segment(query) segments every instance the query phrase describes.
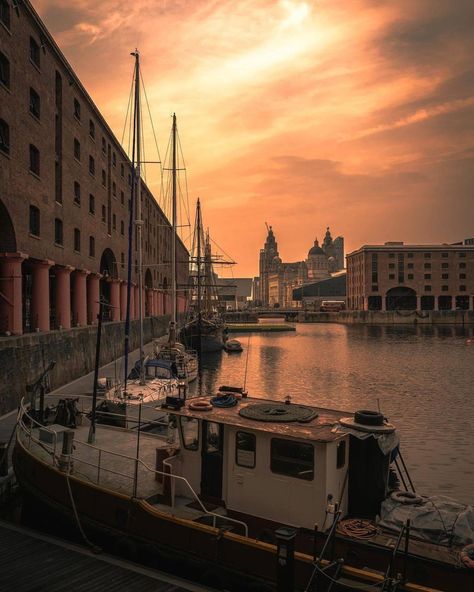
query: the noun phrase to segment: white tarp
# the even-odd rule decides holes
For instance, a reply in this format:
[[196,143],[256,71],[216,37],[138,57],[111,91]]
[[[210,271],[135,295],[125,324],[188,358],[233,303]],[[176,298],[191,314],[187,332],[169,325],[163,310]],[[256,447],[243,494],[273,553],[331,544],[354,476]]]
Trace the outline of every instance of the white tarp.
[[410,519],[410,531],[419,538],[439,544],[451,544],[461,546],[474,543],[474,512],[471,506],[462,504],[450,498],[442,496],[434,496],[430,497],[423,497],[421,503],[415,504],[404,504],[390,498],[386,499],[381,506],[380,518],[378,522],[382,527],[397,531]]
[[345,426],[338,425],[332,429],[332,433],[352,435],[359,439],[363,440],[372,437],[377,440],[380,449],[384,455],[386,455],[399,445],[399,437],[396,431],[389,433],[380,433],[368,432],[359,430]]

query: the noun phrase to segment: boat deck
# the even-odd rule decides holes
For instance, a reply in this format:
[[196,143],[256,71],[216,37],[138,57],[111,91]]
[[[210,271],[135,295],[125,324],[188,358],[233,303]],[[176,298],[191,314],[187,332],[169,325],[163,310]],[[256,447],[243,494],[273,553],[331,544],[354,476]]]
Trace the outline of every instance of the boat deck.
[[[72,475],[83,479],[119,493],[130,496],[134,493],[133,488],[136,466],[138,472],[136,496],[144,499],[161,494],[164,486],[155,479],[155,470],[157,450],[162,449],[165,457],[174,452],[173,442],[168,442],[165,436],[140,432],[139,459],[138,465],[130,455],[136,453],[138,432],[132,429],[115,428],[111,426],[97,425],[95,443],[91,445],[87,444],[89,429],[89,425],[77,426],[74,432],[74,446]],[[40,434],[40,428],[35,427],[32,431],[33,438],[28,443],[28,438],[22,433],[23,444],[37,457],[48,464],[53,464],[53,459],[51,453],[51,444],[41,441]],[[61,452],[60,436],[58,436],[57,455]],[[52,430],[52,425],[47,427]]]
[[[236,406],[227,408],[215,407],[208,411],[194,410],[188,405],[174,412],[177,415],[187,416],[230,425],[241,428],[268,432],[273,434],[320,442],[331,442],[341,438],[341,434],[333,429],[339,425],[340,418],[351,416],[353,412],[332,410],[324,408],[304,406],[315,411],[316,415],[311,421],[301,422],[296,421],[276,423],[275,421],[259,421],[241,416],[239,412],[245,407],[266,405],[282,406],[282,401],[266,400],[268,399],[247,397],[239,400]],[[292,404],[287,409],[300,406]]]

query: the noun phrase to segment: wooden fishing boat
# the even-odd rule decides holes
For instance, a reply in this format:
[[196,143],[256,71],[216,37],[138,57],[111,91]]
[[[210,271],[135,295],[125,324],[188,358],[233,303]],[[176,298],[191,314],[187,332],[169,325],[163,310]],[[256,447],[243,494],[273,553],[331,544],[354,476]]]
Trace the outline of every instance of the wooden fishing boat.
[[[95,544],[112,544],[115,551],[125,552],[133,558],[201,579],[205,583],[230,590],[303,590],[328,590],[333,580],[357,590],[362,585],[379,586],[379,589],[416,592],[439,590],[457,592],[472,589],[474,573],[459,561],[461,548],[422,541],[409,525],[398,533],[383,529],[374,520],[388,496],[389,470],[398,442],[396,431],[380,414],[363,412],[353,418],[348,412],[238,396],[229,404],[212,406],[210,399],[192,400],[168,398],[162,407],[128,406],[127,428],[96,424],[94,445],[88,444],[88,415],[85,407],[75,430],[56,425],[39,425],[23,401],[20,407],[13,462],[19,483],[27,494],[82,529]],[[279,573],[287,563],[291,561],[291,587],[282,588]],[[147,417],[147,432],[137,422],[137,412]],[[155,424],[155,433],[148,431]]]
[[[209,232],[204,233],[200,198],[197,201],[192,255],[190,259],[190,278],[193,282],[189,304],[187,319],[180,331],[180,337],[185,344],[201,353],[207,353],[221,351],[224,345],[226,325],[222,317],[217,311],[218,297],[216,281],[216,276],[213,270],[213,264],[217,261],[212,256]],[[234,262],[226,262],[231,265]]]

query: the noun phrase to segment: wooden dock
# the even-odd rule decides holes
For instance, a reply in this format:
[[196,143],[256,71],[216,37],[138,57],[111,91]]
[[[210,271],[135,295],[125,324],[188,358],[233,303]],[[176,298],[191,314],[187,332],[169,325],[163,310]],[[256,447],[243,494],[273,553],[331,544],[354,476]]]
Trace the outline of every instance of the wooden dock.
[[153,570],[104,554],[95,554],[85,548],[5,522],[0,521],[0,592],[36,592],[40,591],[57,592],[115,592],[119,590],[130,592],[212,592],[212,589],[198,585],[176,577]]

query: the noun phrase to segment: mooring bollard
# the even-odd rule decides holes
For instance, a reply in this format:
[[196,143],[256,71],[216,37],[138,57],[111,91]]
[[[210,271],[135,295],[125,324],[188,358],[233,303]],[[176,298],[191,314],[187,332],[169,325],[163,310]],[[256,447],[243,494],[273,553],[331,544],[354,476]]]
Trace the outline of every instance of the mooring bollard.
[[275,531],[275,535],[277,542],[277,592],[294,592],[294,558],[295,538],[297,533],[296,529],[288,527],[280,527]]
[[58,466],[61,471],[66,472],[72,472],[73,464],[71,457],[73,449],[74,437],[74,430],[65,430],[63,433],[62,451],[58,462]]

